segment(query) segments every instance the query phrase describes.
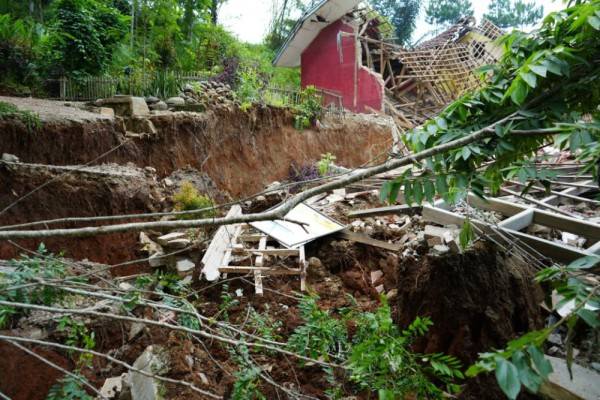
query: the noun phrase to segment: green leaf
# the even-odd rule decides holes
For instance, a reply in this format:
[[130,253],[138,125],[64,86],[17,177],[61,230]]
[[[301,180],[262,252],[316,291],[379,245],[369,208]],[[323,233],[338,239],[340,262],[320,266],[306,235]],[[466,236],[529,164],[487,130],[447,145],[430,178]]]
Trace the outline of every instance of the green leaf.
[[512,360],[513,364],[517,367],[519,378],[522,384],[528,389],[536,394],[543,380],[530,366],[528,358],[522,351],[518,351],[513,353]]
[[446,176],[441,174],[436,176],[436,188],[438,193],[443,196],[447,194],[448,192],[448,187],[446,179]]
[[459,236],[459,242],[462,249],[466,249],[472,241],[474,237],[474,234],[472,225],[469,218],[467,217],[464,222],[461,229]]
[[527,350],[532,359],[535,366],[540,375],[545,379],[547,379],[548,375],[553,371],[552,366],[549,361],[545,358],[543,353],[534,345],[530,345]]
[[495,373],[498,384],[507,397],[512,400],[516,399],[521,389],[521,385],[517,368],[510,362],[500,357],[496,358],[497,364]]
[[537,79],[535,74],[531,72],[526,72],[520,71],[519,76],[532,88],[536,88],[537,84]]
[[548,68],[546,66],[542,65],[531,65],[530,68],[531,71],[540,76],[544,77],[548,76],[547,75]]
[[436,124],[437,124],[439,128],[444,129],[444,130],[448,128],[447,121],[443,118],[440,117],[436,118]]
[[596,329],[600,327],[600,321],[598,318],[597,312],[592,311],[587,309],[580,309],[577,313],[577,315],[587,323],[591,328]]
[[413,194],[415,202],[419,205],[422,203],[423,199],[423,190],[422,185],[420,181],[416,180],[413,184]]
[[528,87],[522,79],[517,79],[513,82],[514,88],[511,94],[511,98],[516,105],[522,105],[528,94]]
[[388,196],[388,202],[391,204],[395,203],[397,199],[399,191],[401,187],[401,182],[397,181],[393,181],[391,184],[391,189]]
[[412,183],[409,178],[404,181],[404,195],[405,203],[409,205],[412,204],[413,200],[413,194]]
[[435,192],[436,194],[434,183],[430,180],[428,179],[424,181],[424,191],[425,197],[427,201],[433,204],[435,199]]
[[589,255],[578,259],[570,263],[568,266],[571,269],[588,269],[594,266],[600,262],[600,256],[593,255]]
[[588,22],[594,29],[599,30],[600,30],[600,18],[597,16],[593,15],[588,17]]

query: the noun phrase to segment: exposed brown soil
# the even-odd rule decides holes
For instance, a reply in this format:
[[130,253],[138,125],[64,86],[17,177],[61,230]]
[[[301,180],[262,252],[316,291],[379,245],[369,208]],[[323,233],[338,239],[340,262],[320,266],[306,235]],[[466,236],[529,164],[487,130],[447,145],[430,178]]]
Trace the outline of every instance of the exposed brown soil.
[[122,119],[85,122],[79,121],[46,121],[38,132],[29,133],[23,124],[12,121],[0,121],[0,135],[2,142],[2,152],[17,155],[23,162],[62,165],[84,164],[125,142],[121,148],[103,158],[98,162],[133,163],[140,167],[153,166],[161,178],[188,165],[207,173],[220,189],[229,192],[234,198],[255,193],[271,182],[286,178],[292,161],[301,164],[317,161],[323,154],[329,152],[335,155],[339,164],[348,167],[359,166],[388,150],[393,140],[389,127],[370,123],[360,117],[348,116],[340,122],[326,121],[329,127],[316,130],[297,131],[293,126],[293,117],[288,110],[266,107],[257,107],[245,112],[238,110],[230,113],[224,110],[200,114],[179,112],[152,116],[151,120],[158,131],[157,135],[131,138],[126,136]]
[[[314,163],[325,152],[336,154],[339,164],[351,167],[360,165],[384,151],[391,141],[390,129],[350,116],[340,122],[328,122],[332,127],[300,132],[293,128],[291,114],[287,110],[257,107],[248,111],[193,113],[167,113],[151,117],[158,132],[155,136],[127,137],[122,119],[72,120],[45,119],[40,131],[30,133],[20,121],[0,121],[1,153],[15,154],[22,162],[58,165],[76,165],[86,163],[122,144],[119,148],[93,164],[112,162],[123,165],[128,163],[141,168],[152,166],[158,176],[121,179],[92,176],[78,173],[68,174],[27,198],[0,217],[0,226],[46,219],[139,213],[166,210],[169,206],[169,196],[156,195],[156,179],[164,178],[179,169],[196,168],[191,174],[177,173],[172,179],[180,184],[183,179],[211,181],[211,190],[228,192],[234,199],[261,191],[267,184],[287,177],[291,163]],[[133,232],[85,239],[48,239],[45,244],[54,252],[66,251],[68,256],[78,259],[84,258],[103,263],[120,263],[136,258],[137,236]],[[11,172],[0,165],[0,209],[47,181],[58,176],[60,172],[21,171]],[[14,258],[20,251],[10,243],[0,243],[0,258]],[[35,249],[40,241],[18,241],[25,248]],[[76,108],[60,107],[68,110]]]
[[[399,326],[406,326],[417,316],[428,316],[435,322],[426,338],[417,344],[416,350],[429,353],[440,352],[455,355],[468,365],[476,360],[478,353],[494,348],[501,348],[508,341],[528,331],[543,328],[543,319],[539,305],[543,299],[543,292],[533,281],[534,271],[527,265],[499,253],[492,246],[480,244],[477,248],[462,255],[450,255],[439,257],[426,256],[418,262],[411,258],[404,258],[398,270],[398,294],[396,314]],[[482,386],[480,381],[470,381],[461,398],[472,399],[504,398],[492,379],[486,379],[489,383]]]

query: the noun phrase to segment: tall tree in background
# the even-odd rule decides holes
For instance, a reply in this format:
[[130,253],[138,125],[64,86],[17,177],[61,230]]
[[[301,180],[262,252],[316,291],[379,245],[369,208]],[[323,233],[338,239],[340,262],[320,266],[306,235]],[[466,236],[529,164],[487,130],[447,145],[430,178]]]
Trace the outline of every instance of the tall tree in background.
[[404,45],[409,44],[411,39],[412,34],[416,26],[416,20],[420,10],[420,0],[370,0],[370,3],[375,10],[384,17],[388,19],[395,29],[396,37],[398,43]]
[[210,14],[213,25],[216,25],[218,22],[218,17],[220,9],[220,7],[228,0],[213,0],[211,1],[210,10]]
[[426,22],[433,25],[440,26],[448,25],[454,23],[459,19],[466,16],[473,16],[473,10],[471,0],[430,0],[426,9]]
[[492,0],[484,17],[498,26],[502,28],[518,27],[520,28],[535,24],[543,15],[543,6],[537,6],[535,1],[527,2],[520,0]]

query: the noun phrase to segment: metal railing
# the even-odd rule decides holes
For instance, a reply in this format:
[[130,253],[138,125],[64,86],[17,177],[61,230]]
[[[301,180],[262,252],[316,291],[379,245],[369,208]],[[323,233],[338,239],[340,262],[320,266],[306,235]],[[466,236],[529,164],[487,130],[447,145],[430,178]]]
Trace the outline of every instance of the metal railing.
[[[303,99],[300,91],[291,89],[275,87],[267,87],[261,94],[261,99],[265,104],[282,107],[293,107],[299,105]],[[322,105],[326,114],[333,115],[343,116],[344,112],[343,99],[342,95],[333,91],[324,89],[317,89],[316,92],[322,100]]]

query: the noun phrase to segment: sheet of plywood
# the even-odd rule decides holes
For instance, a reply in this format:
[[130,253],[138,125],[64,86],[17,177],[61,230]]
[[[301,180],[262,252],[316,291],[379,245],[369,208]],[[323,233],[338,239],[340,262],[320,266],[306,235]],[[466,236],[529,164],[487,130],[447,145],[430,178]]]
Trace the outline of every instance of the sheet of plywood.
[[[219,267],[229,262],[223,262],[226,254],[232,246],[233,240],[236,235],[239,235],[240,227],[239,225],[228,225],[219,227],[213,238],[202,259],[202,273],[208,281],[214,281],[220,277]],[[226,217],[234,217],[242,214],[242,208],[238,205],[233,205],[229,211]]]

